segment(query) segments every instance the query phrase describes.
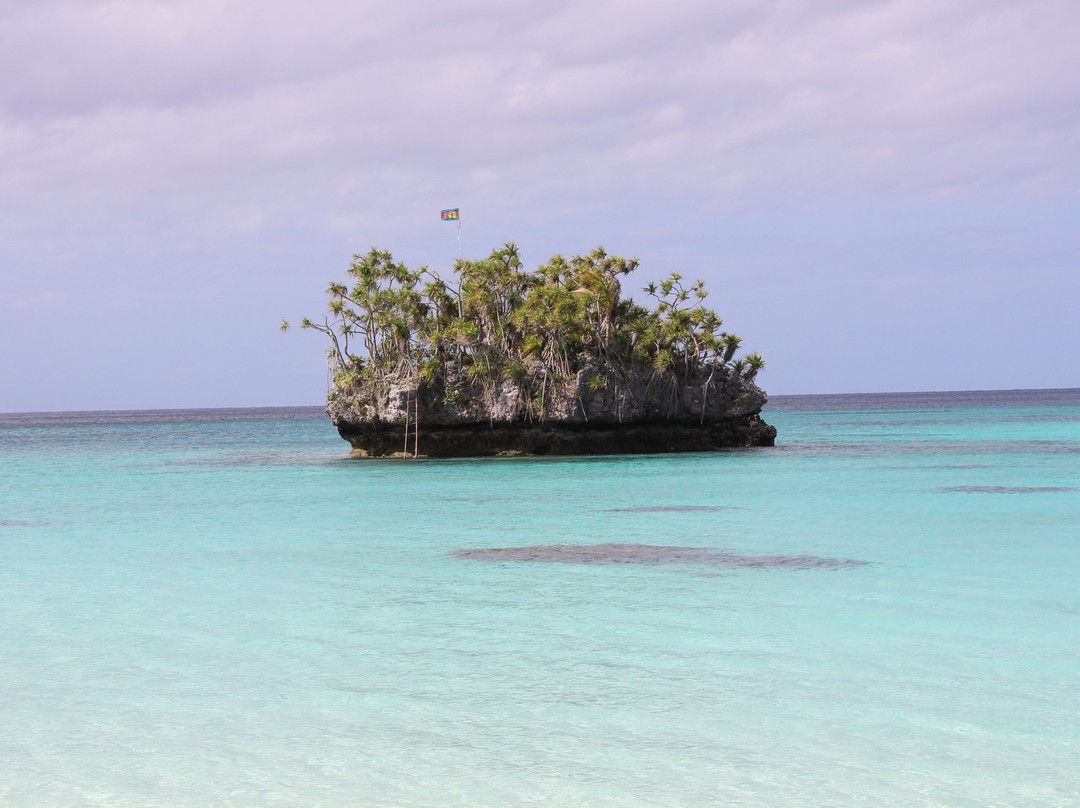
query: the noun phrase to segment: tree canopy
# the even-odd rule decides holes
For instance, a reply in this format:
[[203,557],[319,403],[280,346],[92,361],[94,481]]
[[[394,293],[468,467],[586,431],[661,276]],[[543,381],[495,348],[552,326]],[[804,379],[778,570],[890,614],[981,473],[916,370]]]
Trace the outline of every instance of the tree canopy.
[[464,371],[479,388],[491,392],[503,379],[541,375],[554,382],[572,380],[586,367],[594,367],[603,381],[617,384],[634,368],[646,368],[685,383],[703,369],[723,369],[751,382],[765,363],[757,352],[735,361],[742,339],[723,330],[720,317],[703,303],[708,293],[702,281],[687,283],[677,271],[644,289],[651,305],[642,305],[622,295],[622,280],[636,269],[639,262],[607,254],[602,247],[572,259],[557,255],[532,272],[524,269],[517,246],[509,242],[482,260],[458,260],[452,281],[425,267],[415,270],[395,261],[389,252],[376,249],[354,257],[345,282],[332,282],[327,290],[330,299],[327,314],[320,320],[302,319],[300,327],[324,332],[332,342],[328,353],[336,388],[378,390],[392,384],[431,384],[444,377],[451,366]]

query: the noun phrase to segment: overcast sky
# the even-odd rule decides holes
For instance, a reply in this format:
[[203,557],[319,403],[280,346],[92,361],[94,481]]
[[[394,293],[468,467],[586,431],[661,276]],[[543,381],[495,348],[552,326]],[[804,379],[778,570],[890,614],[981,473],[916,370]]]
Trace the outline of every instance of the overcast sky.
[[480,257],[507,240],[517,241],[528,264],[596,247],[642,260],[628,291],[675,269],[706,281],[726,326],[767,359],[760,381],[770,393],[1080,387],[1080,6],[1073,0],[706,0],[367,2],[0,0],[0,411],[318,404],[326,394],[321,335],[277,330],[280,320],[321,313],[328,281],[341,277],[353,254],[377,245],[409,264],[448,268],[457,256],[457,228],[438,219],[441,207],[460,207],[465,256]]

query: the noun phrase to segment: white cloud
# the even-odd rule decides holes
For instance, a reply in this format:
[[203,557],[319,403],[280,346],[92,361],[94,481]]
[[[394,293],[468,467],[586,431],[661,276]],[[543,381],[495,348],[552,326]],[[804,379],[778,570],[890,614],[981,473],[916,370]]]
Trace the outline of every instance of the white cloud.
[[[389,168],[397,179],[457,175],[484,165],[483,183],[500,176],[520,195],[554,180],[587,195],[593,186],[658,193],[709,190],[725,203],[862,198],[879,194],[1054,193],[1074,187],[1080,123],[1073,39],[1080,31],[1080,12],[1060,2],[908,2],[868,3],[575,3],[526,9],[491,3],[458,4],[432,18],[426,3],[399,7],[344,3],[39,3],[4,18],[5,74],[22,76],[0,93],[6,200],[143,205],[173,194],[199,204],[255,189],[269,207],[322,197],[343,182],[370,186]],[[268,176],[278,193],[265,194]]]
[[35,309],[53,307],[66,302],[68,298],[66,295],[51,291],[47,291],[32,295],[19,297],[11,299],[10,304],[14,309]]

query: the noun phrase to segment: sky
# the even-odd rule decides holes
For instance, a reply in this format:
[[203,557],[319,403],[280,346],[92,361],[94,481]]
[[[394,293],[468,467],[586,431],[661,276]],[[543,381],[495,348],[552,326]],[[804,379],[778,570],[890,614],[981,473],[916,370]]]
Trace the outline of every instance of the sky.
[[501,2],[156,0],[0,1],[0,412],[320,404],[327,393],[322,335],[278,329],[280,321],[321,314],[328,282],[343,278],[352,256],[376,245],[408,264],[448,271],[458,254],[457,227],[438,218],[441,208],[459,207],[464,256],[476,259],[513,240],[528,266],[597,247],[641,262],[623,288],[631,293],[674,270],[707,281],[710,304],[767,364],[758,381],[771,394],[1076,387],[1080,378],[1080,5],[1073,0],[668,0]]

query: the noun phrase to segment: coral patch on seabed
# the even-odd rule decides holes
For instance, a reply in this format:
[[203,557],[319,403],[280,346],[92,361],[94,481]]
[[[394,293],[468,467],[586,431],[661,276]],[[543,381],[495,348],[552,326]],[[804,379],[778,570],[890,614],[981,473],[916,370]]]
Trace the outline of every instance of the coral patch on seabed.
[[642,565],[677,564],[694,564],[730,568],[836,569],[845,567],[866,566],[869,562],[804,555],[775,555],[747,556],[725,553],[701,548],[614,543],[595,545],[544,545],[520,547],[464,549],[451,553],[454,557],[473,560],[538,562],[595,565],[635,564]]

